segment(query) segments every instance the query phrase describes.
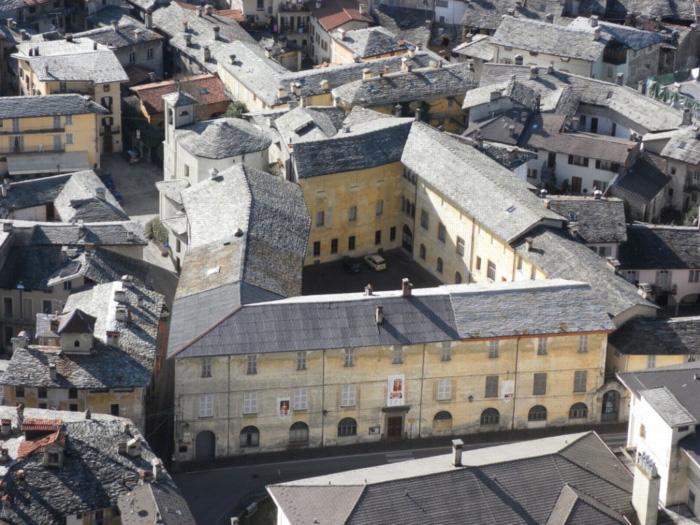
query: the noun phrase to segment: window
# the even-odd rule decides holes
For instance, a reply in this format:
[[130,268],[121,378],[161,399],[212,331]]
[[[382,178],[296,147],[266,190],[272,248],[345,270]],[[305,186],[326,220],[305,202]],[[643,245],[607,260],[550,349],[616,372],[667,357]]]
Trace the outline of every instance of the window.
[[547,411],[545,407],[541,405],[537,405],[532,407],[529,411],[528,416],[528,421],[546,421],[547,417]]
[[264,0],[257,0],[257,4],[256,7],[258,11],[263,11],[264,9]]
[[78,410],[78,404],[71,403],[70,405],[69,403],[69,410],[73,412],[77,412]]
[[447,411],[440,411],[435,414],[433,421],[433,430],[451,430],[452,426],[452,415]]
[[429,216],[428,212],[424,209],[421,209],[420,222],[422,228],[426,230],[430,229],[429,228]]
[[71,133],[67,133],[66,136],[66,144],[73,144],[73,134]]
[[42,399],[46,399],[47,397],[47,388],[45,387],[38,387],[37,392],[37,394],[38,398]]
[[498,388],[499,378],[496,374],[495,376],[486,376],[485,381],[485,398],[494,398],[498,397]]
[[569,155],[568,160],[568,164],[572,165],[576,165],[586,167],[588,167],[589,162],[588,158],[576,155]]
[[533,168],[528,168],[527,173],[527,178],[531,178],[536,179],[538,175],[538,170]]
[[392,352],[392,364],[402,364],[403,362],[403,350],[401,346],[394,346]]
[[355,236],[349,236],[348,241],[348,249],[350,250],[354,250],[355,248]]
[[306,370],[307,368],[307,353],[304,351],[299,351],[298,353],[297,351],[296,369],[299,371]]
[[133,63],[132,64],[136,62],[136,55],[135,51],[131,50],[129,53],[129,63]]
[[211,359],[207,357],[203,357],[205,358],[202,358],[201,369],[201,377],[204,378],[208,378],[212,377],[211,370]]
[[587,388],[587,371],[574,371],[574,383],[573,392],[586,392]]
[[257,374],[257,356],[256,354],[252,354],[247,356],[247,369],[246,374],[250,375],[254,375]]
[[298,411],[308,410],[308,392],[306,388],[298,388],[294,393],[292,402],[293,410]]
[[69,399],[77,399],[78,397],[78,390],[75,388],[70,388],[68,392],[68,395]]
[[15,389],[15,397],[19,398],[23,398],[25,394],[25,391],[24,386],[16,386]]
[[461,256],[464,256],[465,250],[465,240],[462,238],[458,236],[456,239],[456,253]]
[[113,416],[119,416],[120,409],[119,404],[111,404],[110,407],[110,414]]
[[582,403],[576,403],[570,407],[569,414],[569,419],[586,419],[588,416],[588,409],[586,404]]
[[423,260],[427,259],[426,258],[426,248],[424,244],[421,244],[419,248],[419,257]]
[[446,378],[438,380],[436,394],[437,400],[441,401],[450,400],[452,396],[451,395],[451,379]]
[[455,283],[458,284],[462,283],[463,279],[462,278],[462,274],[461,276],[460,272],[456,272],[455,275]]
[[377,230],[376,232],[375,230],[375,237],[374,241],[375,245],[380,245],[382,241],[381,238],[382,238],[382,234],[381,230]]
[[243,414],[257,414],[257,392],[253,391],[248,392],[243,392]]
[[247,426],[242,429],[240,433],[240,439],[239,443],[241,448],[251,447],[255,447],[259,446],[259,430],[254,426]]
[[395,241],[396,237],[396,232],[397,230],[395,226],[392,226],[390,229],[390,241]]
[[475,264],[476,270],[480,271],[481,269],[481,257],[478,256],[477,255]]
[[[596,169],[608,171],[613,172],[618,172],[620,168],[620,164],[615,162],[604,160],[596,160],[595,165]],[[602,184],[598,181],[594,181],[594,185],[599,190],[603,191],[606,189],[597,184]],[[607,186],[607,184],[603,183],[604,184]]]
[[352,349],[345,349],[344,354],[344,366],[346,367],[350,367],[354,366],[354,350]]
[[442,342],[440,357],[441,361],[445,362],[446,361],[450,361],[451,359],[451,346],[449,342],[444,342],[443,344]]
[[500,414],[498,410],[493,408],[489,408],[484,410],[481,414],[480,421],[481,426],[498,425],[500,420]]
[[376,207],[375,212],[376,216],[380,216],[383,214],[384,202],[383,200],[378,200],[376,203]]
[[655,368],[656,362],[656,355],[648,355],[647,362],[647,368],[652,369],[650,368]]
[[52,302],[49,300],[43,300],[42,303],[42,312],[45,314],[51,314],[52,312]]
[[9,318],[13,317],[13,302],[12,298],[6,297],[3,301],[4,313],[4,317]]
[[444,243],[446,240],[446,229],[444,225],[445,224],[439,223],[438,226],[438,240]]
[[338,424],[338,437],[342,437],[355,436],[357,433],[357,423],[354,419],[350,418],[343,418]]
[[303,422],[296,422],[291,425],[289,432],[289,442],[292,444],[307,444],[309,439],[309,428],[307,424]]
[[436,263],[436,271],[439,273],[443,273],[443,262],[442,258],[438,257]]
[[331,254],[336,254],[338,251],[338,240],[339,239],[335,238],[331,240],[331,250],[330,248]]
[[547,338],[542,337],[538,339],[537,350],[537,355],[546,355],[547,353]]
[[325,212],[323,211],[317,211],[316,216],[316,227],[320,227],[324,226],[325,220]]
[[356,386],[353,384],[345,384],[341,386],[340,407],[352,407],[356,405]]
[[320,256],[321,252],[321,245],[320,241],[315,241],[313,244],[313,256],[316,257]]
[[581,353],[587,353],[588,351],[588,337],[586,336],[581,336],[579,337],[578,346],[578,352]]
[[152,60],[154,57],[154,49],[152,48],[148,48],[147,51],[147,60]]
[[489,260],[487,260],[487,278],[492,281],[496,281],[496,267],[495,263]]
[[200,418],[209,417],[213,417],[214,413],[213,400],[213,396],[209,394],[205,394],[200,396],[199,401],[199,414],[198,414]]
[[72,283],[69,281],[65,281],[63,284],[63,289],[68,291],[72,289]]
[[692,283],[696,283],[700,282],[700,270],[691,270],[690,269],[688,282]]
[[351,206],[348,211],[348,221],[351,222],[355,222],[357,219],[357,206]]
[[546,395],[547,373],[535,373],[533,379],[533,395]]
[[495,340],[491,341],[489,341],[488,346],[488,357],[491,359],[495,359],[499,357],[499,341]]
[[638,271],[634,270],[628,270],[623,272],[623,277],[624,275],[625,279],[634,284],[637,284],[639,281],[639,276]]
[[79,348],[80,346],[80,342],[79,340],[75,340],[74,342],[74,346],[75,348]]

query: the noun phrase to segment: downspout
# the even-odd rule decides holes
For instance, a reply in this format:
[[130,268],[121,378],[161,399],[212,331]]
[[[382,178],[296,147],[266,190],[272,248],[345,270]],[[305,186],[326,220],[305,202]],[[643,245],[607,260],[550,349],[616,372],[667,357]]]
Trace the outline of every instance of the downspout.
[[511,430],[514,430],[516,409],[517,389],[518,366],[519,356],[519,347],[521,336],[516,336],[516,344],[515,365],[514,376],[513,399],[513,405],[511,425]]
[[418,438],[422,437],[421,436],[422,422],[422,412],[423,398],[424,382],[425,378],[424,374],[425,368],[425,362],[426,344],[423,344],[422,360],[421,375],[419,407],[418,422]]
[[230,434],[231,416],[230,409],[231,387],[231,357],[229,354],[228,359],[228,368],[227,372],[228,376],[227,385],[228,383],[227,402],[227,456],[231,455],[230,454]]
[[322,352],[322,396],[321,419],[321,446],[324,447],[325,414],[326,413],[325,406],[325,363],[326,351],[325,348]]

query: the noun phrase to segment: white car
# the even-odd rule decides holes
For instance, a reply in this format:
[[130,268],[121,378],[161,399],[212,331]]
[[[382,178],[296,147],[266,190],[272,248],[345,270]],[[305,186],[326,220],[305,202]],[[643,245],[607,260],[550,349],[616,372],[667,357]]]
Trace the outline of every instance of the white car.
[[378,254],[372,254],[364,256],[364,261],[372,268],[376,271],[382,271],[386,270],[386,262],[384,258]]

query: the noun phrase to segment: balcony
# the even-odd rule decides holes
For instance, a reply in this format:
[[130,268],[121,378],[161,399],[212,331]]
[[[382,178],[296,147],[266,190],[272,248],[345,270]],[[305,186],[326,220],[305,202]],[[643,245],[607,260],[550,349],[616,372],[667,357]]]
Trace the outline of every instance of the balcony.
[[684,191],[689,192],[696,191],[700,191],[700,173],[695,176],[690,175],[686,177],[684,184]]
[[614,42],[610,42],[605,48],[603,52],[603,61],[604,63],[617,66],[626,63],[627,53],[626,47],[621,44]]

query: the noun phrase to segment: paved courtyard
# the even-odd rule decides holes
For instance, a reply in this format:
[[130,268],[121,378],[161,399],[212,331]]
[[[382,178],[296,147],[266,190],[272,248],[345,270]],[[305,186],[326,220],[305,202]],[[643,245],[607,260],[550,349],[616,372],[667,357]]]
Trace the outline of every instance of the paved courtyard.
[[396,290],[401,288],[401,279],[407,276],[416,288],[432,287],[442,283],[417,264],[405,251],[398,249],[386,252],[383,255],[387,262],[387,267],[385,271],[378,272],[369,267],[365,262],[361,262],[362,271],[355,274],[350,273],[344,269],[341,260],[307,267],[303,269],[303,295],[336,293],[361,292],[368,283],[372,285],[375,290]]
[[142,162],[131,164],[120,154],[109,154],[102,157],[101,166],[101,171],[111,175],[115,183],[116,191],[123,196],[122,206],[131,218],[144,224],[158,214],[158,192],[155,185],[157,181],[163,180],[163,172],[161,168],[150,163]]

